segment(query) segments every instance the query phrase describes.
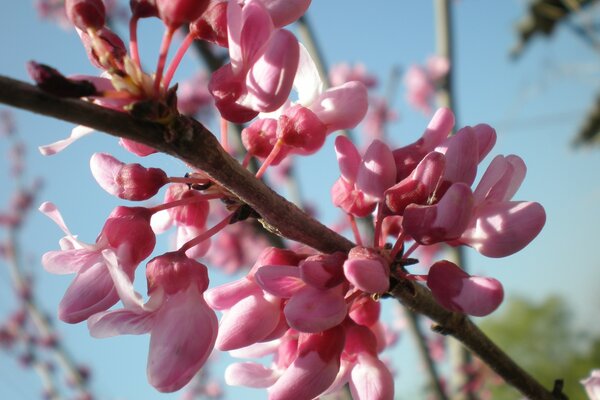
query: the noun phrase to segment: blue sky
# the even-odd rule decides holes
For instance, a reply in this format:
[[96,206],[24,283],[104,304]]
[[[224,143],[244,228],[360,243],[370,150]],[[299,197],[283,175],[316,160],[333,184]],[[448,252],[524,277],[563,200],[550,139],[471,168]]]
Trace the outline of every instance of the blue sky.
[[[497,277],[504,285],[507,298],[521,294],[539,300],[550,294],[561,294],[577,312],[577,325],[600,329],[598,319],[600,260],[597,248],[600,190],[597,173],[600,169],[600,151],[572,149],[570,143],[599,88],[600,56],[565,28],[559,28],[552,41],[534,40],[519,61],[509,61],[508,54],[516,39],[513,27],[522,14],[524,1],[455,1],[456,89],[459,125],[490,124],[498,131],[498,142],[490,157],[496,154],[518,154],[528,165],[528,175],[515,199],[540,201],[546,208],[548,223],[538,238],[523,251],[505,259],[489,259],[467,250],[470,271]],[[315,0],[308,14],[329,65],[340,62],[361,62],[385,84],[392,67],[423,62],[434,51],[433,14],[431,1],[373,1]],[[42,176],[46,184],[39,201],[53,200],[63,212],[67,225],[85,241],[93,242],[110,210],[120,203],[99,188],[89,174],[89,158],[93,152],[105,151],[130,162],[135,160],[118,147],[114,138],[95,133],[55,157],[41,157],[34,148],[67,136],[72,125],[22,112],[15,112],[19,130],[29,147],[28,162],[30,176]],[[0,74],[26,80],[25,63],[31,59],[54,66],[67,74],[96,72],[89,64],[76,34],[39,20],[30,2],[2,0],[6,11],[0,14],[0,46],[6,51],[0,58]],[[102,340],[90,339],[85,325],[71,326],[56,324],[64,340],[78,359],[93,366],[93,386],[102,399],[172,399],[180,395],[159,395],[146,383],[145,368],[148,337],[124,337]],[[330,204],[329,189],[338,175],[331,138],[317,156],[300,160],[297,168],[304,198],[317,205],[325,221],[333,221],[339,216]],[[32,373],[20,370],[12,360],[0,352],[0,398],[39,399],[40,383]],[[61,233],[47,218],[34,212],[21,236],[23,246],[36,260],[47,250],[56,249]],[[391,140],[398,145],[409,143],[421,134],[428,119],[407,106],[401,84],[394,106],[401,118],[388,129]],[[54,312],[71,278],[50,275],[33,263],[40,300],[48,311]],[[410,384],[418,373],[410,337],[404,337],[401,349],[393,354],[400,379],[397,391],[400,398],[415,389]],[[140,32],[142,56],[148,65],[154,65],[161,31],[159,22],[145,21]],[[14,304],[9,294],[8,275],[0,270],[0,316],[8,312]],[[164,166],[172,175],[186,172],[182,165],[154,155],[143,163]],[[191,75],[199,63],[190,53],[175,78],[183,79]],[[5,204],[11,188],[4,186],[0,192],[0,204]],[[241,391],[233,391],[228,398],[240,398]],[[251,392],[257,398],[264,398],[263,392]],[[2,140],[0,150],[4,154],[7,146]]]

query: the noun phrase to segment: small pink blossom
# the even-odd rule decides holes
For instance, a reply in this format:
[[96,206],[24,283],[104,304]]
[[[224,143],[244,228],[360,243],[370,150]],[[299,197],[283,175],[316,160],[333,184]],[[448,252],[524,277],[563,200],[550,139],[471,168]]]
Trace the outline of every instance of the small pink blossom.
[[60,242],[61,250],[46,252],[42,258],[42,264],[47,271],[58,274],[76,273],[75,277],[65,294],[59,305],[59,319],[69,323],[76,323],[85,320],[95,313],[108,309],[118,301],[119,297],[109,273],[106,261],[102,254],[105,250],[114,255],[123,271],[132,279],[139,263],[152,253],[155,243],[155,237],[150,227],[150,210],[143,208],[117,207],[108,218],[95,244],[87,244],[80,241],[68,230],[59,212],[53,204],[46,202],[41,205],[40,210],[55,222],[67,235]]
[[208,286],[208,276],[206,266],[187,257],[181,252],[167,253],[155,258],[148,263],[146,274],[148,281],[149,301],[143,304],[141,295],[134,291],[131,279],[128,275],[118,264],[114,254],[103,252],[112,278],[125,308],[103,312],[92,316],[88,321],[88,327],[92,336],[101,338],[124,334],[137,334],[150,333],[150,344],[147,368],[148,381],[160,392],[172,392],[180,389],[187,384],[204,364],[212,352],[217,336],[217,318],[214,312],[205,302],[203,294]]
[[580,381],[582,385],[583,385],[590,400],[600,400],[600,370],[596,369],[597,370],[592,370],[590,376],[585,379]]
[[430,269],[427,280],[427,284],[436,300],[444,307],[452,311],[456,311],[475,316],[484,316],[489,314],[495,310],[502,302],[504,295],[502,285],[495,279],[475,276],[471,276],[454,264],[448,261],[441,261],[434,264]]

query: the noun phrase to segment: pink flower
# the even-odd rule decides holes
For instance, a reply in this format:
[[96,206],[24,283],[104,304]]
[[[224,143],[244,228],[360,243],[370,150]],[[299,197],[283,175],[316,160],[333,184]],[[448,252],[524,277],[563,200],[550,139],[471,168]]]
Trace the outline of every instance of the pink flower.
[[47,271],[58,274],[76,273],[75,278],[67,290],[59,305],[59,319],[69,323],[76,323],[85,320],[95,313],[106,310],[116,303],[119,299],[107,267],[107,263],[102,254],[104,250],[111,252],[118,261],[121,269],[132,279],[139,263],[152,253],[155,243],[155,237],[150,227],[150,210],[142,208],[117,207],[108,218],[95,244],[87,244],[80,241],[69,232],[59,212],[53,204],[47,202],[40,205],[40,210],[54,221],[67,235],[60,242],[61,250],[46,252],[42,258],[42,264]]
[[329,71],[329,79],[331,83],[331,86],[340,86],[351,81],[358,81],[363,83],[368,88],[374,88],[377,84],[377,78],[367,72],[365,65],[359,63],[352,66],[346,63],[339,63],[331,67]]
[[237,349],[251,345],[260,341],[271,340],[280,336],[288,329],[281,311],[281,299],[263,291],[254,278],[256,273],[264,265],[276,265],[284,268],[298,264],[304,257],[289,250],[285,250],[269,247],[263,251],[253,267],[244,278],[210,289],[207,293],[207,302],[215,309],[223,312],[216,347],[221,350],[228,350]]
[[528,244],[539,234],[545,223],[546,217],[544,209],[538,202],[511,201],[512,197],[516,192],[524,179],[526,171],[525,163],[518,156],[510,155],[508,156],[497,156],[488,167],[480,182],[473,193],[475,204],[472,218],[466,230],[456,242],[475,248],[480,253],[489,257],[504,257],[512,254],[522,249]]
[[123,199],[138,201],[148,199],[155,195],[162,186],[168,183],[168,179],[166,174],[163,170],[156,168],[145,168],[139,164],[126,164],[105,153],[95,153],[90,160],[90,166],[94,177],[100,186],[109,193]]
[[135,292],[130,278],[118,264],[113,254],[103,251],[111,275],[125,308],[100,313],[93,316],[88,320],[88,327],[92,336],[101,338],[124,334],[137,334],[150,333],[150,344],[147,367],[148,381],[160,392],[172,392],[180,389],[187,384],[205,363],[213,349],[217,335],[217,318],[214,312],[206,303],[202,295],[208,286],[208,274],[205,266],[189,258],[180,252],[167,253],[155,258],[148,263],[146,274],[148,281],[149,300],[144,304],[139,294]]
[[396,175],[394,158],[390,149],[382,142],[378,140],[373,141],[362,158],[353,143],[344,136],[337,136],[335,144],[336,153],[341,172],[341,176],[333,186],[331,191],[333,203],[348,213],[361,217],[365,216],[372,212],[378,202],[383,200],[385,190],[394,184]]
[[425,67],[414,65],[410,66],[405,74],[404,81],[407,88],[407,100],[410,105],[426,114],[431,114],[431,105],[436,89],[437,82],[443,78],[448,73],[450,66],[446,59],[438,56],[433,56],[429,58]]
[[223,117],[233,122],[246,122],[253,118],[260,112],[269,112],[278,109],[286,100],[291,90],[299,59],[299,45],[293,34],[285,30],[275,28],[269,12],[259,0],[251,0],[241,8],[235,0],[230,0],[227,9],[228,39],[230,62],[212,74],[209,89],[215,100],[215,104]]
[[451,311],[459,312],[475,316],[484,316],[489,314],[495,310],[502,302],[504,295],[502,285],[495,279],[475,276],[471,276],[454,264],[448,261],[441,261],[434,264],[430,270],[427,279],[427,284],[436,300],[444,307]]
[[579,382],[583,385],[590,400],[600,400],[600,370],[596,369],[597,370],[592,370],[590,376],[583,380]]

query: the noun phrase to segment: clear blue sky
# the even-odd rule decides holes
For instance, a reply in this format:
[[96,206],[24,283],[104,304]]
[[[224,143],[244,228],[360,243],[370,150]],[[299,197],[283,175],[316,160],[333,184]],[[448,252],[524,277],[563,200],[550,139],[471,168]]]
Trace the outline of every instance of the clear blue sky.
[[[600,262],[598,242],[600,187],[597,174],[600,169],[600,152],[596,150],[573,150],[570,142],[599,89],[600,56],[566,29],[558,29],[552,41],[535,40],[519,61],[511,62],[507,55],[515,40],[514,25],[522,14],[523,1],[465,1],[455,2],[456,56],[458,113],[461,125],[485,122],[495,127],[498,133],[498,142],[492,154],[519,154],[528,165],[528,176],[515,198],[539,201],[547,210],[547,224],[540,236],[522,252],[504,259],[487,259],[467,250],[471,270],[496,277],[504,284],[507,299],[518,294],[540,299],[552,293],[561,294],[577,312],[578,325],[600,328],[598,321]],[[373,1],[315,0],[308,14],[329,64],[340,62],[362,62],[385,84],[391,67],[423,62],[434,51],[433,10],[430,1]],[[88,161],[94,151],[107,151],[130,162],[134,159],[118,148],[115,139],[99,134],[86,138],[57,156],[44,158],[35,151],[35,147],[66,137],[72,125],[17,111],[17,124],[29,147],[28,164],[30,176],[42,176],[47,184],[39,201],[51,200],[59,206],[69,227],[85,241],[93,242],[111,208],[120,203],[96,186],[89,172]],[[94,73],[74,32],[67,32],[37,18],[30,1],[1,0],[5,10],[0,15],[0,74],[27,80],[24,64],[31,59],[57,67],[66,74]],[[148,338],[135,336],[102,340],[90,339],[85,325],[70,326],[58,322],[59,332],[77,358],[93,367],[93,387],[102,399],[172,399],[179,395],[159,395],[146,382],[145,369]],[[304,197],[318,206],[326,220],[333,221],[337,215],[329,204],[329,188],[339,174],[330,140],[316,157],[300,161],[298,168]],[[37,399],[41,387],[34,373],[20,371],[13,359],[0,352],[0,398]],[[24,248],[37,260],[45,251],[56,249],[61,232],[43,216],[34,213],[21,237]],[[422,131],[428,120],[406,106],[401,85],[394,105],[401,117],[388,131],[397,145],[411,143]],[[49,275],[34,263],[37,281],[37,294],[48,311],[54,312],[71,278]],[[414,390],[415,358],[411,351],[412,339],[406,336],[399,352],[394,353],[394,364],[401,378],[397,391],[400,398]],[[154,66],[160,33],[158,23],[144,22],[142,32],[142,59]],[[8,275],[3,269],[0,273],[0,315],[7,313],[15,305],[9,294]],[[174,174],[185,173],[184,166],[153,156],[143,162],[147,165],[158,163]],[[185,78],[193,72],[199,61],[189,54],[177,77]],[[3,185],[0,191],[0,204],[5,204],[10,189]],[[238,390],[227,398],[242,398]],[[4,155],[7,146],[1,141],[0,150]],[[257,392],[255,398],[264,398],[263,392]]]

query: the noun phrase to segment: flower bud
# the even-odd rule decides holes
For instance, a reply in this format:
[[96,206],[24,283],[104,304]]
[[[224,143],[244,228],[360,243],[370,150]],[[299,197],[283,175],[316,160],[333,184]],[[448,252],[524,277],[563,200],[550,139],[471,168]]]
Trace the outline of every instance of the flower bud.
[[156,6],[160,17],[169,28],[176,28],[185,23],[188,23],[195,20],[201,16],[208,6],[210,0],[156,0]]
[[65,8],[68,18],[76,27],[84,31],[91,29],[99,29],[104,26],[106,14],[104,5],[102,0],[65,0]]

